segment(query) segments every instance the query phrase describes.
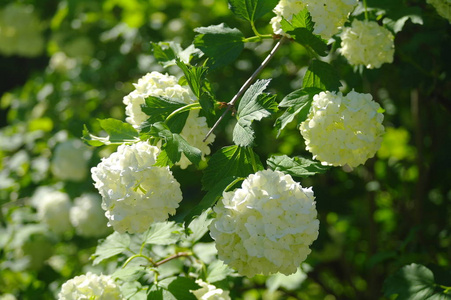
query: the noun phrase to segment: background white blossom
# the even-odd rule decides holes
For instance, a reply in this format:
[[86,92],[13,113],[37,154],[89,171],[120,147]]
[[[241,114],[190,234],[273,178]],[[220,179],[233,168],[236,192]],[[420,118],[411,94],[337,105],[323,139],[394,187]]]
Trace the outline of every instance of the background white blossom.
[[97,166],[91,169],[93,180],[103,199],[102,205],[111,226],[118,232],[141,233],[148,229],[152,223],[167,220],[169,214],[173,215],[182,198],[180,186],[168,167],[160,167],[154,166],[159,151],[157,147],[150,145],[146,142],[139,142],[131,145],[122,144],[117,150],[108,157],[103,159]]
[[318,236],[319,223],[316,210],[312,188],[304,188],[290,176],[278,171],[265,170],[250,175],[243,182],[241,188],[231,192],[224,192],[222,200],[213,208],[217,215],[210,226],[211,237],[215,240],[219,258],[245,276],[251,277],[258,274],[269,274],[278,272],[288,275],[296,272],[298,267],[306,258],[311,251],[309,247]]
[[71,139],[58,144],[55,148],[51,164],[51,169],[54,176],[59,179],[63,180],[82,181],[88,173],[88,162],[92,154],[92,151],[78,139]]
[[101,206],[102,200],[100,196],[92,193],[84,194],[79,197],[74,199],[74,203],[70,211],[70,220],[78,235],[86,237],[102,237],[109,233],[112,229],[107,226],[108,219],[105,217],[105,213]]
[[341,166],[346,165],[354,167],[364,163],[369,158],[373,157],[376,152],[380,147],[384,130],[382,123],[383,119],[382,113],[378,112],[380,108],[379,104],[372,100],[371,94],[363,94],[352,91],[345,96],[340,92],[322,92],[314,96],[311,109],[307,118],[300,126],[300,131],[305,140],[306,145],[306,149],[312,153],[314,158],[322,162],[323,165]]

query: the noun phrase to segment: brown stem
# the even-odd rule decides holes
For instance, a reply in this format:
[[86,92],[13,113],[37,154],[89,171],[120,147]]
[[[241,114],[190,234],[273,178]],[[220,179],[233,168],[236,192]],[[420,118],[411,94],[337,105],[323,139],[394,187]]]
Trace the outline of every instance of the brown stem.
[[181,252],[177,253],[164,259],[157,262],[152,266],[157,267],[161,265],[170,261],[171,260],[181,257],[188,257],[192,255],[192,253],[188,252]]

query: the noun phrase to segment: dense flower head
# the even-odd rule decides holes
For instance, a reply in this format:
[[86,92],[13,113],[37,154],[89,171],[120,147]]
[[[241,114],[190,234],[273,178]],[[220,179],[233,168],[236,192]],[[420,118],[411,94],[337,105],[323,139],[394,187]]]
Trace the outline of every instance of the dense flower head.
[[442,17],[446,19],[451,23],[451,0],[427,0],[427,3],[432,5],[436,10],[438,14]]
[[91,150],[78,139],[71,139],[57,145],[54,151],[51,165],[51,169],[54,176],[61,180],[82,181],[85,178],[88,172],[88,162],[91,156]]
[[292,17],[304,9],[307,8],[315,24],[313,33],[319,35],[324,39],[328,39],[338,32],[339,28],[343,26],[346,21],[348,16],[357,4],[358,0],[295,0],[280,0],[278,4],[273,10],[276,15],[271,21],[272,26],[275,34],[283,34],[283,31],[281,27],[281,22],[283,18],[291,22]]
[[215,286],[207,283],[200,279],[199,278],[196,282],[201,288],[197,290],[191,291],[198,300],[230,300],[229,291],[226,291]]
[[352,91],[345,96],[340,92],[322,92],[314,96],[311,109],[307,118],[300,126],[300,130],[305,140],[306,145],[306,149],[312,153],[314,158],[318,159],[324,165],[342,166],[347,165],[351,167],[355,167],[364,163],[368,158],[373,157],[381,145],[384,128],[382,124],[383,118],[382,113],[378,112],[380,108],[379,104],[372,100],[371,94],[363,94]]
[[[145,104],[145,99],[150,96],[162,96],[181,103],[190,104],[196,102],[196,98],[188,86],[179,85],[176,77],[154,71],[147,74],[138,80],[138,83],[134,84],[135,90],[128,95],[124,97],[123,102],[126,106],[126,121],[138,129],[141,124],[149,118],[141,109],[141,105]],[[214,141],[215,137],[212,133],[205,142],[202,141],[209,129],[205,117],[199,116],[199,111],[191,111],[186,121],[186,123],[180,135],[191,145],[201,150],[203,155],[211,153],[208,145]],[[192,163],[182,153],[182,159],[177,163],[181,168],[185,168]]]
[[69,213],[71,206],[71,202],[68,194],[49,188],[43,187],[38,189],[33,197],[33,203],[37,210],[38,219],[48,226],[50,230],[58,234],[62,234],[72,228],[69,218]]
[[125,299],[122,295],[118,285],[115,282],[111,276],[101,275],[97,275],[89,272],[84,275],[77,276],[69,280],[63,284],[60,292],[58,295],[58,300],[82,300],[86,299],[107,300],[120,300]]
[[11,3],[0,10],[0,54],[9,55],[18,55],[28,57],[32,57],[40,55],[44,49],[44,40],[42,34],[42,30],[39,18],[33,10],[33,6],[15,3]]
[[146,142],[139,142],[131,145],[124,144],[118,147],[117,151],[105,158],[95,167],[91,169],[93,180],[103,199],[102,206],[109,221],[109,225],[119,232],[142,233],[153,223],[167,220],[169,214],[173,215],[183,197],[179,184],[174,177],[168,167],[160,167],[154,166],[159,152],[158,148],[150,145]]
[[74,204],[70,211],[70,220],[78,235],[86,237],[102,237],[109,233],[111,229],[107,225],[107,220],[103,210],[101,207],[101,199],[99,195],[91,193],[88,193],[74,199]]
[[394,50],[394,36],[389,30],[372,21],[366,21],[353,20],[351,27],[346,27],[341,34],[341,52],[351,64],[356,66],[361,65],[365,66],[370,69],[379,68],[384,63],[389,63],[393,62]]
[[309,247],[318,236],[319,223],[316,210],[312,188],[304,188],[290,176],[278,171],[264,170],[248,176],[242,183],[242,187],[234,191],[223,193],[223,199],[215,207],[216,217],[210,226],[210,233],[216,244],[219,258],[243,275],[250,277],[259,274],[266,275],[279,272],[288,275],[296,272],[301,262],[303,262],[311,251]]

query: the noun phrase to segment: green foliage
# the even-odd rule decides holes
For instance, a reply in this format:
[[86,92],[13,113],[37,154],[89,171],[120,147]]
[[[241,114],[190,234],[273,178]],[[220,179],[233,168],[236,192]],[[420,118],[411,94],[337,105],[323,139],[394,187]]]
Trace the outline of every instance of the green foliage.
[[260,80],[251,86],[246,92],[239,103],[237,111],[237,123],[234,128],[233,135],[233,140],[236,145],[243,147],[252,146],[254,139],[254,131],[251,126],[253,121],[257,120],[258,121],[265,117],[270,116],[273,112],[277,111],[277,105],[275,101],[275,96],[263,93],[270,81],[268,80]]
[[94,265],[98,264],[106,259],[110,258],[123,252],[129,248],[130,242],[130,236],[126,234],[121,234],[117,232],[114,232],[105,239],[101,241],[97,247],[95,252],[92,256],[93,262]]
[[267,163],[270,168],[274,170],[283,172],[290,175],[294,177],[306,177],[314,175],[318,173],[323,173],[329,169],[329,167],[321,165],[321,163],[314,161],[301,157],[295,157],[291,158],[285,155],[280,156],[273,156],[268,159]]
[[139,141],[139,136],[138,132],[134,129],[132,125],[123,122],[115,119],[110,118],[108,119],[98,120],[102,129],[109,135],[106,137],[100,137],[92,135],[84,125],[83,134],[83,140],[88,144],[92,146],[98,146],[114,144],[120,144],[130,142],[134,142]]
[[180,236],[181,227],[174,222],[160,222],[152,225],[147,232],[143,234],[144,243],[146,244],[163,245],[167,245],[172,244],[178,241]]
[[279,0],[229,0],[230,8],[233,13],[238,17],[247,20],[252,23],[256,20],[260,18],[271,11],[275,7]]
[[320,89],[324,91],[338,91],[341,85],[339,77],[336,70],[329,64],[325,62],[314,59],[311,63],[304,77],[302,87],[305,88],[312,87]]

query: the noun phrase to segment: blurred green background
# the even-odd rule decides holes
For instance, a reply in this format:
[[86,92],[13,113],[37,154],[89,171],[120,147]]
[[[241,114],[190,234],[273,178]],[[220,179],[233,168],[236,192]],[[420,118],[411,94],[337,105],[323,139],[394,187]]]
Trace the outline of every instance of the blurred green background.
[[[66,140],[80,139],[84,123],[94,132],[100,131],[96,118],[126,119],[122,97],[133,90],[133,83],[148,72],[158,71],[180,76],[182,72],[175,67],[164,70],[152,56],[150,42],[175,41],[185,47],[191,45],[196,27],[225,23],[244,32],[246,36],[253,36],[250,25],[232,15],[225,0],[64,0],[39,0],[4,1],[0,1],[0,97],[0,295],[13,294],[18,299],[52,299],[62,282],[89,269],[89,257],[95,249],[98,239],[81,237],[71,231],[57,237],[36,238],[29,230],[39,223],[31,200],[38,187],[49,186],[68,194],[72,200],[85,192],[96,192],[89,176],[89,167],[95,166],[103,156],[114,151],[114,147],[91,149],[84,176],[75,180],[59,175],[51,169],[56,148]],[[414,262],[428,266],[442,285],[451,286],[451,52],[451,24],[423,1],[373,1],[368,1],[371,17],[397,20],[409,15],[402,30],[396,34],[394,62],[379,69],[357,72],[335,51],[328,57],[339,73],[346,91],[354,90],[372,94],[385,110],[386,134],[381,148],[375,157],[351,172],[336,167],[324,174],[300,180],[303,186],[313,186],[321,224],[319,239],[312,245],[312,252],[307,261],[309,268],[306,278],[294,286],[283,287],[274,292],[268,291],[263,276],[250,280],[236,279],[234,299],[383,299],[382,287],[385,279],[404,265]],[[259,78],[271,78],[270,91],[278,95],[278,101],[302,85],[302,78],[310,59],[305,50],[298,44],[285,44]],[[220,101],[228,101],[259,65],[273,45],[272,40],[261,43],[251,43],[233,64],[210,72],[208,76]],[[304,155],[309,157],[300,134],[293,124],[276,140],[272,119],[257,124],[256,151],[264,162],[270,154]],[[186,170],[174,168],[173,173],[181,184],[184,195],[179,219],[201,199],[200,179],[203,173],[192,166]],[[32,238],[43,247],[50,247],[53,254],[34,254],[38,264],[20,263],[24,255],[16,251]],[[217,130],[212,152],[232,143],[230,122],[224,121]],[[269,14],[256,23],[261,33],[272,33]],[[422,18],[423,25],[414,23],[414,18]]]

